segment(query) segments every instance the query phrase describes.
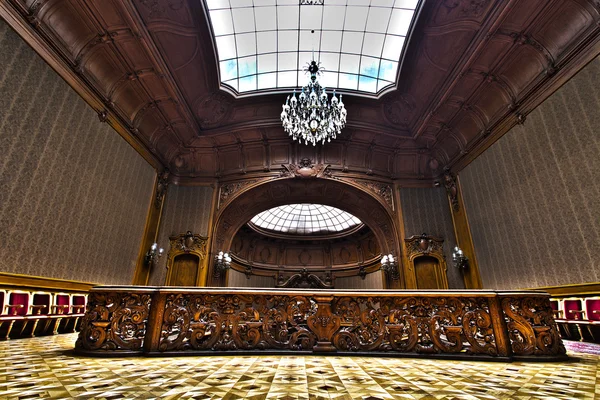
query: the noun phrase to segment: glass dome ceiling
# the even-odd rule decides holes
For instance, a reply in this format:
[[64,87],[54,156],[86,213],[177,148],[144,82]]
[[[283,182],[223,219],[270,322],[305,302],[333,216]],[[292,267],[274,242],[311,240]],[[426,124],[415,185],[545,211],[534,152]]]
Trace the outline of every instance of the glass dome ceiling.
[[421,0],[312,0],[323,4],[303,4],[308,0],[205,0],[218,55],[221,82],[241,94],[259,90],[298,87],[304,86],[309,78],[302,69],[312,60],[312,50],[325,71],[319,79],[321,85],[330,88],[349,89],[374,94],[395,83],[400,61],[405,47],[405,40]]
[[314,204],[293,204],[276,207],[262,212],[251,219],[251,223],[260,228],[271,231],[290,234],[305,235],[341,232],[357,226],[361,224],[360,220],[354,216],[337,208],[324,205]]

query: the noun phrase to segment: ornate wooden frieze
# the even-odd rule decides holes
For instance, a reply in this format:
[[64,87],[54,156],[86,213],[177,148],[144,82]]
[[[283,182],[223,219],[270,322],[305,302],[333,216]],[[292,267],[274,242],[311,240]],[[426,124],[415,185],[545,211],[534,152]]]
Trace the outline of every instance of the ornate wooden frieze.
[[357,184],[373,193],[382,199],[386,203],[387,203],[392,210],[394,210],[393,195],[391,186],[389,184],[385,183],[359,179],[351,179],[351,181]]
[[151,303],[151,296],[150,291],[136,289],[134,293],[129,293],[121,291],[94,291],[89,294],[86,314],[83,318],[80,332],[75,348],[91,351],[111,351],[115,352],[130,351],[136,352],[141,351],[147,331],[147,324]]
[[279,177],[302,178],[332,178],[331,174],[328,170],[329,165],[323,164],[313,164],[309,158],[302,158],[299,164],[282,164],[283,169],[279,176]]
[[247,294],[213,294],[209,293],[195,294],[167,294],[164,315],[160,329],[159,351],[205,350],[260,350],[264,349],[301,350],[311,350],[315,342],[315,335],[307,327],[306,317],[314,312],[314,303],[307,297],[299,296]]
[[375,354],[451,354],[465,358],[474,356],[509,359],[524,357],[544,360],[565,358],[565,350],[557,331],[549,301],[549,295],[538,292],[444,291],[418,293],[397,291],[377,292],[338,292],[312,289],[306,290],[184,289],[157,288],[152,290],[152,300],[148,290],[138,290],[131,287],[98,287],[93,289],[76,348],[80,353],[95,354],[127,350],[152,354],[190,352],[284,350],[290,352],[371,352]]
[[220,189],[219,198],[219,203],[218,208],[219,208],[234,197],[234,195],[244,188],[252,184],[256,183],[259,179],[250,179],[246,180],[228,183],[221,185]]
[[424,234],[411,236],[410,238],[405,239],[407,255],[409,259],[419,255],[426,255],[433,254],[438,255],[443,258],[444,257],[443,244],[444,240],[440,238],[429,236],[425,233]]

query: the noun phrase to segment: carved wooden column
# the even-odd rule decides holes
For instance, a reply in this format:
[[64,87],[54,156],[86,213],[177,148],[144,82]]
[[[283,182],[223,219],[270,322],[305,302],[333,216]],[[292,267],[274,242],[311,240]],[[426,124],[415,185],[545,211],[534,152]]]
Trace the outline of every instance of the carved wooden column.
[[210,252],[212,245],[214,226],[215,217],[219,204],[218,205],[219,197],[219,191],[216,183],[213,183],[211,186],[213,190],[212,202],[211,203],[211,208],[208,225],[207,252],[207,256],[202,262],[202,267],[199,273],[197,285],[201,287],[206,287],[210,281],[209,277],[208,272],[211,267],[211,261],[214,257]]
[[153,192],[148,212],[143,236],[137,260],[136,268],[132,284],[137,285],[147,285],[151,270],[150,265],[147,264],[145,254],[150,249],[151,245],[157,241],[161,218],[167,190],[169,183],[169,170],[165,169],[157,174]]
[[443,184],[447,191],[457,245],[463,250],[464,254],[469,260],[468,268],[462,273],[466,289],[477,289],[482,288],[482,284],[471,233],[467,215],[465,209],[458,177],[449,170],[446,169],[443,178]]
[[395,204],[396,204],[395,213],[397,217],[398,225],[398,233],[400,245],[400,251],[398,259],[399,263],[398,268],[402,277],[402,281],[399,288],[410,289],[416,289],[416,282],[414,278],[414,274],[409,274],[409,262],[406,251],[402,246],[406,238],[405,228],[400,195],[400,186],[395,182],[393,191]]

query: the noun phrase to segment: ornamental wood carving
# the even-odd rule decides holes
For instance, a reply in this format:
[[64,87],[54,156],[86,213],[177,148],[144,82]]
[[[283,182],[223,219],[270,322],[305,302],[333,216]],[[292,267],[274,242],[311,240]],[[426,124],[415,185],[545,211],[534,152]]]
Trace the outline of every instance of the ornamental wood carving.
[[309,178],[314,178],[331,177],[331,174],[326,170],[330,165],[320,164],[313,164],[309,158],[302,158],[298,164],[282,164],[283,170],[280,174],[280,177],[291,177],[304,179]]
[[150,309],[151,297],[148,291],[138,290],[134,293],[118,292],[93,292],[89,294],[87,310],[82,322],[82,328],[75,347],[91,351],[101,350],[106,351],[141,351],[147,330],[148,313]]
[[[343,96],[350,113],[343,137],[325,145],[313,162],[337,171],[401,181],[405,184],[432,184],[442,170],[428,166],[433,159],[458,171],[535,108],[562,83],[598,54],[600,12],[596,0],[444,0],[424,2],[395,87],[378,98]],[[102,119],[114,125],[144,154],[170,169],[180,182],[194,181],[214,182],[215,177],[239,177],[240,173],[260,173],[280,168],[281,164],[296,164],[303,158],[281,129],[279,114],[284,97],[275,94],[236,98],[220,89],[215,48],[204,9],[197,0],[80,1],[76,0],[1,0],[0,14],[21,34],[35,36],[30,44],[58,69],[62,76],[83,94]]]
[[[414,280],[420,288],[427,288],[448,289],[447,269],[447,265],[443,247],[443,239],[427,235],[426,233],[419,235],[415,235],[405,239],[405,246],[407,257],[409,263],[408,268],[409,273],[414,275]],[[417,264],[419,257],[431,257],[438,261],[431,271],[425,273],[426,282],[430,283],[435,282],[438,286],[419,286],[419,276],[424,277],[417,270],[416,264]],[[429,279],[434,277],[434,280]]]
[[426,355],[449,354],[466,359],[474,356],[510,360],[526,356],[530,360],[560,360],[566,358],[566,352],[557,331],[548,295],[538,292],[465,291],[411,292],[394,291],[380,292],[334,292],[314,289],[289,291],[196,289],[174,290],[163,288],[150,290],[127,287],[95,287],[90,295],[87,311],[76,346],[76,352],[92,355],[104,355],[132,352],[152,354],[210,353],[236,351],[256,354],[263,350],[294,352],[367,352],[380,355],[407,354],[421,354]]
[[445,259],[443,245],[444,239],[430,236],[425,233],[424,234],[411,236],[410,238],[405,239],[405,244],[408,258],[412,259],[420,255],[431,255],[441,259]]

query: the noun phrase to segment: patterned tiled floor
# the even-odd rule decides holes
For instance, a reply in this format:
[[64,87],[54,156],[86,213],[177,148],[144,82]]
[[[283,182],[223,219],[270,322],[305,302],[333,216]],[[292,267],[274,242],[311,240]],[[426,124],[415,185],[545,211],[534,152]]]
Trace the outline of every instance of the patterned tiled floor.
[[71,352],[76,334],[0,342],[0,399],[66,398],[143,399],[157,398],[164,399],[372,399],[587,399],[600,398],[600,356],[569,351],[574,360],[566,363],[507,363],[386,358],[262,356],[144,358],[91,358],[74,356]]

